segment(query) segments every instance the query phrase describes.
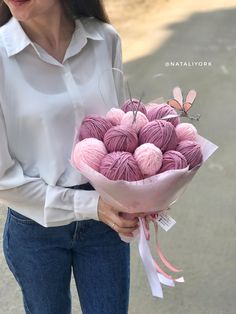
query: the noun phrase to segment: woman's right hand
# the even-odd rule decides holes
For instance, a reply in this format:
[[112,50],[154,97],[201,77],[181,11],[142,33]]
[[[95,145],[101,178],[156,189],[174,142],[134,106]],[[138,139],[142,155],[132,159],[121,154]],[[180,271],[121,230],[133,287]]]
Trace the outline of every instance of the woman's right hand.
[[119,210],[111,206],[103,200],[100,195],[99,199],[97,211],[98,210],[98,219],[112,228],[117,232],[120,234],[125,235],[123,236],[133,237],[133,236],[132,232],[136,230],[139,226],[139,221],[137,217],[135,217],[132,219],[125,219],[125,218],[121,216],[121,214]]

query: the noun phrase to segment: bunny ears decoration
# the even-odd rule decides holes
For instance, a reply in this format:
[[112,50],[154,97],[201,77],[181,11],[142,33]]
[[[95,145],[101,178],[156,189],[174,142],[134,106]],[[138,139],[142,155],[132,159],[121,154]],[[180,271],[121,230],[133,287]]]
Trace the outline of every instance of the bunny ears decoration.
[[[178,113],[177,116],[186,117],[192,120],[199,120],[200,118],[200,114],[194,115],[196,116],[189,115],[188,111],[190,110],[192,106],[197,94],[195,90],[190,90],[187,95],[186,97],[186,101],[184,103],[183,100],[183,96],[180,87],[175,87],[173,90],[173,94],[174,98],[167,101],[167,105],[168,104],[172,107],[177,110]],[[168,118],[172,118],[170,117],[168,116]],[[167,118],[166,116],[165,119]]]
[[[180,87],[176,86],[173,90],[173,98],[167,101],[168,106],[169,105],[177,111],[177,114],[169,114],[161,119],[166,120],[173,118],[179,117],[183,117],[187,118],[191,120],[197,120],[197,122],[200,118],[200,114],[192,115],[189,114],[189,111],[193,105],[195,99],[197,94],[195,90],[191,90],[187,93],[186,100],[184,101],[182,92]],[[122,80],[126,83],[128,92],[129,100],[132,104],[134,108],[133,107],[134,122],[136,121],[136,117],[138,112],[139,111],[142,104],[141,100],[144,96],[143,92],[139,100],[137,100],[138,104],[134,107],[133,99],[131,95],[131,91],[128,80],[127,81],[125,80],[123,71],[117,68],[112,68],[112,70],[116,71],[117,72],[122,76]],[[108,105],[107,104],[104,98],[101,88],[101,79],[103,76],[104,72],[110,71],[111,69],[107,69],[102,72],[100,77],[98,81],[98,86],[102,100],[103,100],[104,104]],[[161,97],[160,99],[156,99],[150,102],[153,103],[162,103],[163,99]]]

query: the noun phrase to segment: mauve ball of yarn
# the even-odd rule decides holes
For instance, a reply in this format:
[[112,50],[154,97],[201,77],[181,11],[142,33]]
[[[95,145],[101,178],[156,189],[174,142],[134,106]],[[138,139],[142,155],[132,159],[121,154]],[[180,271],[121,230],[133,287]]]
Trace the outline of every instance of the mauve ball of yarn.
[[174,150],[176,147],[178,143],[178,139],[175,130],[174,126],[171,123],[164,120],[155,120],[153,121],[148,123],[143,127],[141,129],[139,133],[139,140],[140,144],[148,143],[152,143],[156,146],[161,149],[162,153],[168,150]]
[[153,144],[149,143],[145,143],[136,148],[135,152],[134,153],[134,158],[135,158],[142,173],[144,177],[148,177],[156,174],[162,165],[162,160],[163,156],[161,150]]
[[186,158],[180,152],[172,150],[168,151],[163,154],[162,166],[160,169],[159,173],[169,170],[173,170],[186,168],[188,164]]
[[118,108],[112,108],[107,112],[106,117],[106,119],[111,122],[114,126],[117,125],[119,125],[121,122],[121,120],[125,114],[124,111]]
[[145,105],[147,112],[147,113],[152,109],[159,107],[161,104],[153,103],[152,102],[145,104]]
[[79,132],[79,139],[80,141],[86,138],[96,138],[99,140],[103,140],[105,133],[113,126],[112,123],[105,118],[97,115],[89,115],[84,118],[81,124]]
[[113,180],[114,180],[137,181],[143,179],[142,174],[137,162],[131,153],[126,152],[122,152],[118,151],[120,152],[113,152],[106,155],[102,160],[100,166],[100,173],[107,177],[108,179]]
[[128,111],[130,112],[125,113],[121,121],[121,125],[129,126],[133,128],[136,132],[137,133],[139,132],[141,128],[149,122],[146,116],[146,115],[139,111],[138,111],[136,115],[135,122],[133,122],[134,120],[134,115],[132,111]]
[[185,140],[186,141],[182,141],[177,145],[176,150],[183,154],[184,155],[186,159],[188,164],[190,165],[189,169],[191,169],[198,165],[202,163],[203,159],[202,151],[201,150],[201,146],[197,143],[198,142]]
[[78,169],[81,161],[85,163],[97,171],[99,171],[99,169],[101,161],[107,153],[107,151],[103,142],[95,138],[86,138],[75,145],[73,152],[73,160],[76,166]]
[[119,126],[114,126],[107,131],[104,137],[104,143],[109,153],[110,152],[119,151],[123,151],[133,153],[136,148],[137,148],[138,144],[138,137],[134,129],[130,127],[122,125],[117,125]]
[[[169,105],[167,104],[162,104],[160,105],[155,107],[149,110],[147,114],[149,121],[160,119],[168,115],[172,114],[176,115],[177,114],[176,110]],[[180,118],[178,117],[174,117],[176,118],[172,118],[165,120],[171,123],[176,127],[180,122]]]
[[181,123],[177,125],[175,131],[176,129],[177,138],[178,136],[179,141],[189,140],[194,141],[196,141],[197,135],[197,130],[194,125],[193,125],[190,123]]
[[143,103],[137,99],[133,98],[132,97],[132,101],[129,99],[125,101],[121,107],[121,108],[125,113],[129,111],[133,111],[134,109],[137,110],[137,109],[146,115],[147,113],[146,107],[145,107],[144,103]]

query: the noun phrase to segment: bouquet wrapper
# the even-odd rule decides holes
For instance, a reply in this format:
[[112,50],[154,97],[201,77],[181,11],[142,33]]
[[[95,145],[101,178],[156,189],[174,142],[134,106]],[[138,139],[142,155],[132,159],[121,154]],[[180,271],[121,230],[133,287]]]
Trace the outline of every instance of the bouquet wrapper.
[[[125,215],[130,214],[134,214],[138,212],[146,212],[147,214],[164,210],[168,208],[177,201],[199,169],[202,164],[197,166],[190,170],[189,167],[183,169],[167,171],[142,180],[131,182],[120,180],[114,181],[109,179],[82,162],[76,166],[73,161],[73,151],[76,143],[74,143],[70,162],[73,167],[81,172],[90,182],[96,190],[106,202],[118,209]],[[140,226],[138,232],[135,236],[138,240],[139,251],[147,276],[153,296],[163,298],[161,283],[168,286],[174,286],[176,282],[184,282],[183,277],[175,279],[165,273],[153,259],[148,243],[147,229],[143,219],[139,218],[140,222]],[[197,135],[197,141],[201,146],[203,157],[203,163],[213,154],[218,147],[210,141],[199,135]],[[161,251],[157,241],[157,250],[161,259],[168,268],[175,272],[181,271],[169,263]],[[157,235],[157,223],[153,220]],[[121,236],[121,239],[128,242],[127,238]]]

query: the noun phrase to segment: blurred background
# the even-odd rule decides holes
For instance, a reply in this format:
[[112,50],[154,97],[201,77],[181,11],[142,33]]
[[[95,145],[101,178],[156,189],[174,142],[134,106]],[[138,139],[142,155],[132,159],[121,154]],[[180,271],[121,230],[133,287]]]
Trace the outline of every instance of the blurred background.
[[[234,314],[236,310],[235,296],[236,292],[236,234],[235,230],[236,214],[235,200],[236,196],[236,100],[235,88],[236,80],[236,0],[181,0],[105,0],[111,22],[121,35],[125,78],[130,84],[133,97],[139,98],[144,91],[143,101],[147,102],[160,97],[165,100],[172,98],[172,91],[175,86],[180,86],[184,94],[193,87],[197,92],[197,98],[192,109],[192,114],[201,113],[201,120],[194,123],[200,134],[219,146],[218,150],[202,167],[179,201],[171,209],[170,214],[178,222],[169,232],[159,229],[159,238],[162,249],[167,257],[174,265],[183,269],[184,283],[180,283],[173,287],[163,287],[165,299],[159,299],[152,296],[138,251],[137,242],[131,244],[131,284],[129,313],[148,314],[160,313],[197,314]],[[1,250],[0,253],[0,314],[24,314],[20,290],[7,267]],[[73,313],[81,313],[74,283],[72,281],[73,303]],[[2,232],[5,220],[6,208],[0,206],[0,227]],[[150,243],[154,254],[154,240]],[[154,234],[152,229],[152,239]]]

